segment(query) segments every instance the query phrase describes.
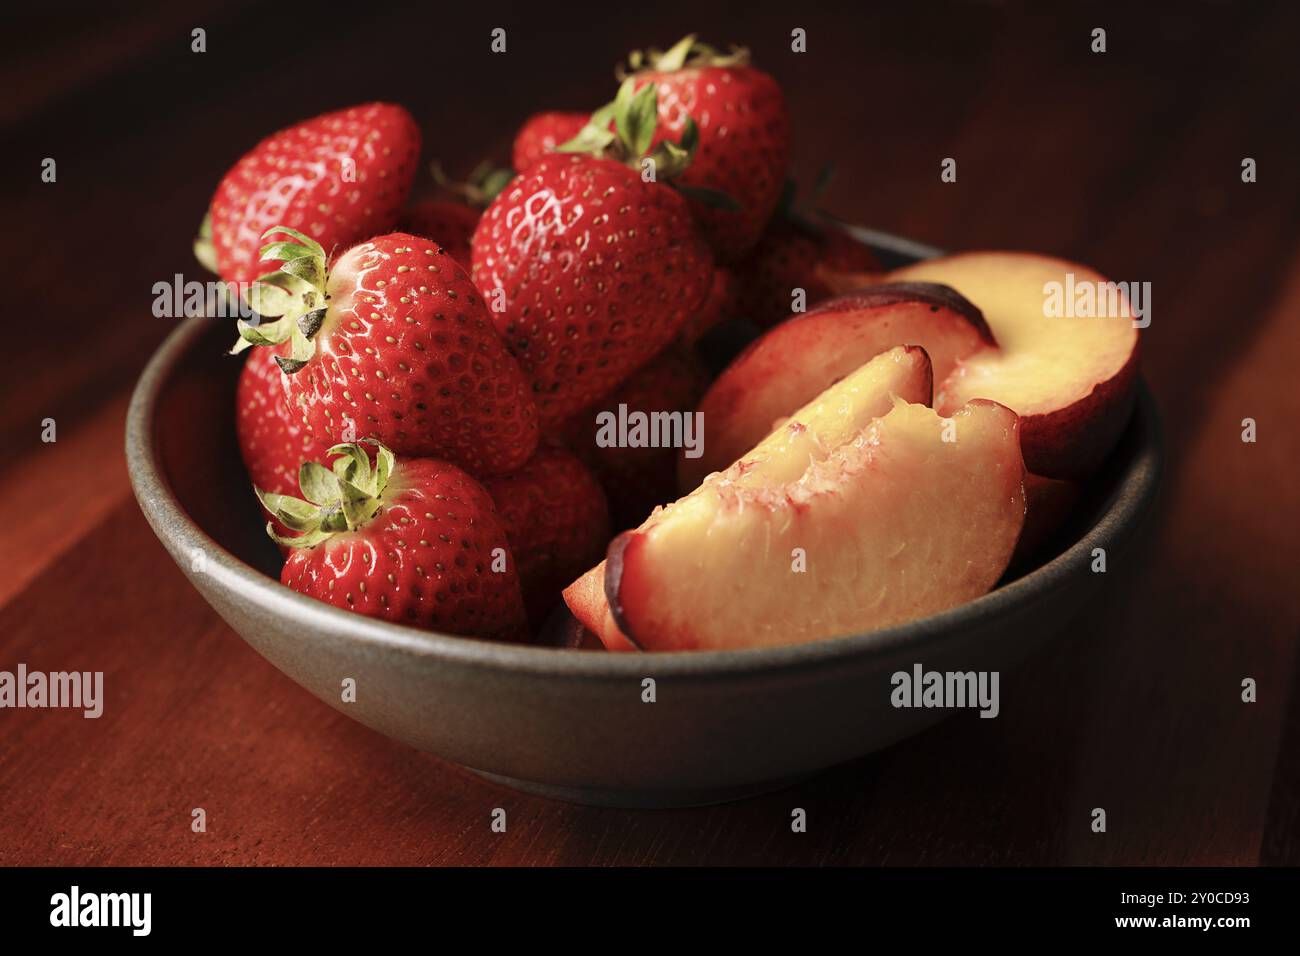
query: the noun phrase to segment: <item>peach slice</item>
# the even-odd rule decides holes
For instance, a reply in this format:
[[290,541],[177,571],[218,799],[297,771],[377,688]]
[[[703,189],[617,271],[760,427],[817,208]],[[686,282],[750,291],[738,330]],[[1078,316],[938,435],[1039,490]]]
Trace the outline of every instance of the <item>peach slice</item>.
[[605,593],[606,561],[602,561],[564,590],[563,597],[571,612],[584,628],[598,637],[608,651],[630,651],[638,649],[622,632],[612,616]]
[[926,350],[916,346],[898,346],[880,354],[826,389],[787,418],[777,420],[766,437],[744,454],[732,476],[733,482],[753,486],[790,482],[800,478],[812,462],[825,458],[835,449],[854,438],[875,419],[889,412],[895,399],[929,406],[932,400],[934,371]]
[[641,529],[621,534],[611,543],[606,561],[605,590],[612,617],[621,633],[644,650],[725,649],[799,643],[888,626],[953,607],[987,592],[1004,572],[1024,522],[1023,470],[1015,412],[994,402],[975,401],[945,420],[926,406],[897,401],[893,409],[791,481],[745,483],[743,460],[659,513]]
[[1045,310],[1049,282],[1081,289],[1085,283],[1105,284],[1109,281],[1085,266],[1039,255],[1007,252],[980,252],[921,262],[892,272],[890,280],[944,283],[979,306],[999,346],[963,357],[955,371],[944,378],[936,363],[936,409],[943,415],[979,396],[1005,404],[1021,415],[1021,440],[1026,465],[1031,472],[1051,478],[1078,479],[1088,476],[1114,447],[1131,413],[1136,394],[1139,336],[1122,295],[1118,313],[1102,317],[1050,317]]
[[571,613],[582,625],[584,629],[596,635],[607,650],[636,650],[635,646],[622,634],[609,609],[604,590],[606,562],[602,561],[571,584],[563,592],[563,598]]
[[[918,347],[895,347],[849,374],[785,420],[738,462],[727,475],[737,487],[758,488],[797,481],[813,462],[825,459],[836,448],[854,438],[880,416],[889,412],[896,399],[911,403],[930,403],[933,378],[931,364],[926,352]],[[611,615],[605,594],[606,562],[602,562],[564,590],[564,599],[574,615],[611,650],[634,649]],[[640,525],[643,531],[669,512],[659,507]]]
[[683,493],[697,486],[707,474],[727,468],[772,429],[773,423],[819,394],[830,384],[892,347],[907,344],[919,345],[929,353],[936,382],[942,382],[955,368],[959,359],[995,343],[978,309],[948,288],[930,283],[887,283],[830,300],[773,328],[743,351],[716,380],[700,404],[704,429],[703,454],[697,459],[678,458],[678,487]]

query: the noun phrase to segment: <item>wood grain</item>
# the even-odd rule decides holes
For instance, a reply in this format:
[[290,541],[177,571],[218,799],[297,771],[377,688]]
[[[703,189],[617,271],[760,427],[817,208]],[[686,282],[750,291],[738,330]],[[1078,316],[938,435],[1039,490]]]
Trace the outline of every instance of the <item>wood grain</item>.
[[[1300,12],[1285,4],[1057,8],[979,3],[770,12],[747,4],[664,4],[653,36],[633,10],[588,23],[548,21],[523,4],[447,14],[417,30],[386,9],[346,31],[318,22],[272,59],[240,42],[266,12],[254,6],[213,4],[144,25],[109,19],[61,38],[39,12],[13,24],[4,42],[25,52],[1,71],[8,87],[30,85],[0,113],[6,136],[1,183],[11,306],[7,380],[0,418],[17,512],[0,529],[0,668],[104,670],[108,701],[99,721],[60,711],[0,711],[0,864],[1217,864],[1300,862],[1300,484],[1300,388],[1300,190],[1293,44]],[[263,134],[299,116],[372,96],[401,100],[424,122],[427,152],[456,172],[509,143],[513,128],[533,109],[596,106],[609,90],[611,66],[627,48],[687,32],[746,42],[784,84],[796,115],[795,167],[805,182],[830,158],[840,171],[822,205],[845,218],[952,248],[1019,247],[1076,257],[1117,278],[1153,282],[1155,317],[1143,340],[1143,367],[1166,421],[1170,467],[1146,543],[1111,570],[1107,597],[1073,623],[1071,639],[1006,686],[1000,720],[952,719],[920,737],[787,790],[723,807],[640,813],[577,807],[520,795],[376,735],[322,705],[258,657],[198,598],[155,541],[127,490],[121,452],[122,412],[131,383],[170,323],[150,316],[152,283],[192,269],[187,245],[219,173]],[[499,23],[509,29],[509,54],[493,59],[486,36]],[[189,53],[190,26],[207,24],[209,54]],[[58,157],[58,183],[39,183],[41,157]],[[1089,53],[1089,30],[1107,27],[1109,53]],[[789,52],[791,27],[808,30],[809,53]],[[958,159],[958,183],[939,182],[940,159]],[[808,810],[809,832],[790,833],[790,808]],[[58,444],[40,443],[40,420],[57,418]],[[1259,680],[1259,703],[1240,702],[1242,678]],[[1091,808],[1108,809],[1108,833],[1089,831]],[[509,811],[507,834],[489,831],[493,807]],[[1259,182],[1241,183],[1240,161],[1257,159]],[[1259,421],[1258,443],[1240,442],[1244,417]],[[208,833],[190,831],[192,808],[206,809]],[[289,75],[317,79],[282,93]]]

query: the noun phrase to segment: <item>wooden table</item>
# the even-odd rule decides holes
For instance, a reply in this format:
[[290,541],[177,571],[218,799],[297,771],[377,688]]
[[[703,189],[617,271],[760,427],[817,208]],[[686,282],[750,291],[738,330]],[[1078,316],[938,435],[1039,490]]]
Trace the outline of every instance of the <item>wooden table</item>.
[[[9,464],[0,597],[0,668],[104,670],[108,702],[99,721],[64,711],[0,711],[0,863],[82,864],[1094,864],[1300,863],[1300,483],[1300,386],[1300,131],[1294,49],[1300,18],[1294,5],[1208,5],[1185,14],[1077,8],[1052,14],[982,3],[846,14],[762,13],[732,3],[729,14],[669,2],[652,36],[634,8],[590,24],[546,22],[526,4],[411,27],[383,7],[368,24],[308,23],[274,58],[254,59],[244,35],[258,26],[261,10],[210,3],[193,12],[159,8],[144,22],[55,17],[7,24],[3,79],[7,372],[0,422]],[[796,116],[795,165],[806,180],[828,159],[841,171],[823,204],[845,218],[945,246],[1031,248],[1082,260],[1117,279],[1153,282],[1154,323],[1144,335],[1143,369],[1164,413],[1170,464],[1146,544],[1112,569],[1107,597],[1074,623],[1071,636],[1007,689],[999,721],[957,718],[920,737],[784,792],[700,810],[637,812],[567,806],[505,790],[366,730],[313,699],[246,647],[188,586],[149,532],[128,489],[121,450],[124,403],[136,375],[171,323],[151,316],[152,283],[194,270],[188,243],[221,171],[259,136],[298,117],[366,98],[401,99],[423,120],[428,152],[457,172],[508,144],[514,126],[535,108],[594,106],[611,91],[610,66],[633,45],[670,42],[689,29],[747,43],[786,86]],[[490,54],[488,31],[507,27],[508,54]],[[493,807],[509,809],[509,835],[489,832]],[[807,808],[809,832],[790,833],[792,806]],[[791,28],[808,30],[808,53],[789,52]],[[1090,832],[1091,808],[1107,808],[1108,833]],[[958,183],[940,183],[939,162],[957,158]],[[1107,28],[1108,53],[1089,52],[1094,26]],[[40,160],[57,159],[57,183],[39,182]],[[189,52],[194,26],[206,28],[208,53]],[[1240,701],[1242,678],[1258,680],[1258,703]],[[1241,182],[1242,158],[1257,159],[1258,183]],[[1240,441],[1244,417],[1258,420],[1258,443]],[[40,442],[42,419],[57,420],[57,443]],[[207,833],[190,831],[193,807],[206,809]]]

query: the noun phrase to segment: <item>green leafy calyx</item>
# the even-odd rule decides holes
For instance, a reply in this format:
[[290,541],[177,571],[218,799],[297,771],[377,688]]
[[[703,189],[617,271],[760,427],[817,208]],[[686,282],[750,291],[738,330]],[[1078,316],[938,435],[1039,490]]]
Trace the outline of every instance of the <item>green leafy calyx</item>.
[[485,208],[516,175],[510,168],[498,167],[488,161],[480,162],[470,173],[465,182],[456,181],[447,176],[440,163],[435,160],[430,164],[430,170],[437,185],[444,190],[458,196],[471,206],[477,208]]
[[[340,444],[329,449],[329,455],[336,456],[331,469],[310,460],[301,465],[298,478],[303,499],[254,489],[260,501],[283,525],[297,534],[289,536],[277,535],[272,522],[267,522],[267,532],[278,544],[301,549],[313,547],[339,533],[357,530],[373,517],[382,506],[382,496],[393,473],[396,458],[387,447],[373,439],[364,439],[362,443]],[[363,443],[374,445],[376,449],[374,467],[366,449],[362,447]]]
[[732,46],[730,52],[724,53],[713,47],[698,40],[697,36],[692,34],[685,37],[666,51],[653,48],[644,51],[634,50],[629,54],[627,67],[620,65],[615,72],[620,80],[631,73],[644,72],[673,72],[685,69],[708,67],[724,67],[747,66],[750,61],[750,54],[747,48]]
[[699,144],[698,128],[693,118],[687,116],[680,141],[663,140],[651,147],[658,122],[658,86],[648,82],[637,89],[637,79],[629,77],[622,82],[614,100],[592,113],[587,123],[573,139],[556,147],[557,152],[586,154],[618,161],[637,169],[646,158],[653,163],[656,179],[673,180],[691,164]]
[[274,226],[263,234],[264,241],[274,235],[288,235],[290,240],[270,241],[260,249],[262,261],[280,261],[280,269],[257,278],[249,293],[249,306],[264,320],[254,324],[242,319],[237,322],[240,338],[230,352],[236,354],[254,346],[273,346],[291,341],[290,357],[276,355],[276,361],[285,373],[294,374],[303,367],[315,352],[314,338],[322,326],[327,310],[326,278],[326,255],[319,243],[302,233],[285,226]]

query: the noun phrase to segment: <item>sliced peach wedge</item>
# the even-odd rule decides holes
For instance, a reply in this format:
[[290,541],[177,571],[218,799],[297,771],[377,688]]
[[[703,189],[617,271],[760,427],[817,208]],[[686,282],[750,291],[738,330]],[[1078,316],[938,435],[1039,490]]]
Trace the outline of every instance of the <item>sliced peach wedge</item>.
[[704,430],[703,454],[698,458],[678,458],[678,487],[683,493],[697,486],[706,474],[727,468],[771,430],[775,422],[818,395],[832,383],[893,346],[911,344],[923,347],[931,359],[936,384],[953,372],[960,358],[996,344],[978,309],[950,289],[933,283],[884,283],[830,300],[773,328],[738,356],[716,380],[700,404]]
[[563,597],[570,611],[586,630],[597,637],[608,651],[633,651],[638,649],[622,632],[614,619],[605,594],[606,561],[602,561],[564,590]]
[[[890,273],[890,280],[941,283],[951,287],[979,306],[998,343],[962,358],[956,369],[945,377],[937,373],[936,410],[945,415],[975,397],[995,400],[1015,410],[1021,417],[1021,442],[1027,467],[1033,473],[1055,479],[1081,479],[1093,472],[1115,445],[1131,413],[1137,393],[1138,337],[1129,303],[1117,286],[1084,265],[1033,254],[1009,252],[978,252],[921,262]],[[1103,315],[1050,314],[1051,290],[1090,289],[1095,301],[1108,303]]]
[[867,426],[893,408],[895,400],[929,406],[933,396],[933,367],[926,350],[909,344],[886,350],[833,384],[787,417],[774,421],[768,434],[739,460],[728,478],[733,484],[750,487],[772,486],[798,480],[812,463],[828,457],[835,449],[857,437]]
[[[889,412],[896,397],[906,402],[929,404],[932,398],[933,374],[929,357],[920,347],[895,347],[858,368],[781,422],[730,471],[730,478],[737,486],[754,487],[795,481],[802,476],[812,462],[826,458],[835,448],[853,438],[878,417]],[[612,617],[605,593],[606,562],[602,562],[566,589],[563,596],[572,613],[611,650],[635,650]],[[667,512],[660,507],[640,526],[646,528]]]
[[1016,414],[999,404],[978,399],[945,420],[925,406],[897,400],[894,408],[793,481],[749,485],[738,480],[743,461],[667,508],[646,527],[620,535],[611,543],[606,562],[605,592],[614,621],[635,647],[657,650],[724,649],[798,643],[876,629],[944,610],[986,593],[1006,569],[1026,514]]
[[615,538],[606,560],[564,592],[571,611],[610,649],[676,650],[745,647],[801,642],[885,626],[961,603],[987,591],[1004,571],[1024,521],[1023,471],[1014,413],[992,402],[975,402],[946,421],[924,405],[931,369],[921,349],[899,348],[877,357],[801,408],[726,471],[710,475],[696,491],[652,515],[638,529]]

